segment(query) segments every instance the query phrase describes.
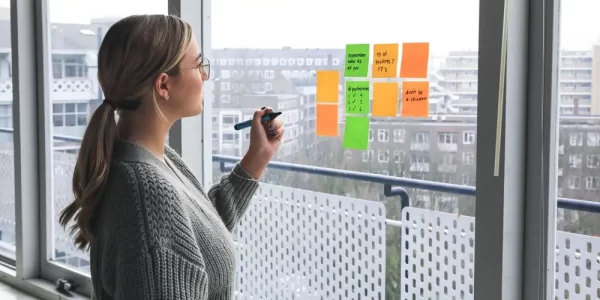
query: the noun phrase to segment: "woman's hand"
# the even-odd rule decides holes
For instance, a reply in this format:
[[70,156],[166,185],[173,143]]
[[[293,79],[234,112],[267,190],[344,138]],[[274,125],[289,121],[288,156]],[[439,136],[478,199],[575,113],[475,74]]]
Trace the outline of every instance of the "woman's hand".
[[264,107],[260,111],[256,111],[254,114],[250,135],[250,143],[248,152],[244,157],[241,162],[242,167],[253,177],[257,179],[261,178],[265,168],[274,155],[281,143],[281,140],[284,132],[282,120],[278,118],[268,122],[262,123],[262,117],[267,114],[273,111],[270,107]]

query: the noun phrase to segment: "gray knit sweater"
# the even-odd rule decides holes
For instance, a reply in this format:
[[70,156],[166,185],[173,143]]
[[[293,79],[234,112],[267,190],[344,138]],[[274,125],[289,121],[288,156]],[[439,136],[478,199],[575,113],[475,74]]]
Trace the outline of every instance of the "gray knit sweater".
[[206,194],[198,181],[175,152],[168,147],[165,152],[167,163],[162,161],[140,146],[124,141],[118,141],[115,148],[106,189],[102,197],[100,212],[94,223],[94,238],[91,244],[91,274],[95,300],[127,300],[146,299],[150,300],[207,299],[232,299],[235,280],[235,247],[231,231],[246,209],[259,184],[238,165]]

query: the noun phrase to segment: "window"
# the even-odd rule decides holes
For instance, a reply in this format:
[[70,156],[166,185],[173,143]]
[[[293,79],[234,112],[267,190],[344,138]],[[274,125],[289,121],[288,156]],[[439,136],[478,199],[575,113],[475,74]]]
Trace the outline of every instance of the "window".
[[[11,128],[13,127],[12,114],[12,105],[8,104],[1,104],[0,107],[0,128]],[[6,142],[9,140],[8,135],[9,134],[3,135],[0,132],[0,136],[4,136],[4,138],[0,138],[0,143]],[[12,140],[12,136],[10,139]],[[5,140],[7,141],[3,141],[3,139]]]
[[454,134],[449,132],[440,132],[442,133],[438,133],[438,143],[441,144],[455,144],[454,139]]
[[596,147],[600,146],[600,133],[594,132],[588,132],[587,135],[587,145],[592,147]]
[[368,139],[369,141],[373,141],[374,137],[373,136],[373,129],[369,129],[369,133],[367,134],[369,134]]
[[385,129],[378,129],[378,141],[383,142],[388,142],[389,140],[389,130]]
[[413,143],[422,144],[428,144],[429,142],[429,132],[416,132],[413,137]]
[[463,134],[463,144],[474,144],[475,142],[475,132],[473,131],[464,131]]
[[373,160],[374,156],[374,151],[372,150],[362,151],[362,161],[365,162],[369,162]]
[[225,125],[234,125],[240,122],[239,120],[239,116],[237,115],[223,115],[222,119],[223,121],[222,123]]
[[396,143],[403,143],[405,140],[405,130],[403,129],[394,129],[393,132],[393,141]]
[[583,133],[570,133],[569,138],[569,144],[572,146],[582,146],[583,144]]
[[443,157],[443,159],[442,164],[444,165],[451,166],[456,165],[456,158],[454,154],[445,154]]
[[403,163],[404,161],[404,152],[396,150],[394,152],[394,163]]
[[572,168],[581,168],[582,158],[581,154],[570,154],[569,157],[569,166]]
[[55,127],[68,127],[83,126],[87,126],[89,113],[89,103],[60,103],[58,104],[53,104],[53,123]]
[[592,154],[588,155],[587,156],[587,167],[590,168],[598,168],[600,165],[600,155]]
[[586,189],[589,190],[594,190],[598,189],[598,177],[591,176],[587,176],[589,177],[586,177]]
[[389,150],[380,150],[382,151],[378,151],[378,161],[381,163],[388,163],[389,161]]
[[569,177],[568,181],[568,185],[569,189],[580,189],[580,178],[576,176],[571,176],[573,177]]
[[54,79],[69,78],[81,78],[88,77],[88,67],[85,61],[85,55],[64,55],[52,54],[52,67],[53,75]]
[[474,153],[470,152],[463,152],[462,157],[463,164],[467,165],[471,165],[475,163],[475,157]]
[[471,185],[471,179],[470,175],[466,174],[463,174],[461,177],[461,181],[462,185]]

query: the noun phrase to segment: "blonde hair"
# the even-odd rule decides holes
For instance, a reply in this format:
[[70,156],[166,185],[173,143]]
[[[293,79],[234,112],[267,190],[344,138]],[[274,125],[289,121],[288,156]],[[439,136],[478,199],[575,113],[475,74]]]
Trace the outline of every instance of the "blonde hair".
[[110,27],[103,40],[98,55],[98,79],[106,98],[103,104],[99,106],[93,114],[83,137],[74,171],[72,184],[74,199],[60,214],[60,224],[65,228],[72,219],[76,223],[70,227],[75,244],[79,249],[87,249],[93,236],[92,227],[109,174],[114,142],[119,137],[115,117],[115,110],[134,110],[144,103],[140,101],[148,95],[153,94],[153,83],[158,74],[165,73],[176,77],[179,73],[179,66],[192,40],[192,31],[189,24],[174,16],[158,15],[136,15],[122,19]]

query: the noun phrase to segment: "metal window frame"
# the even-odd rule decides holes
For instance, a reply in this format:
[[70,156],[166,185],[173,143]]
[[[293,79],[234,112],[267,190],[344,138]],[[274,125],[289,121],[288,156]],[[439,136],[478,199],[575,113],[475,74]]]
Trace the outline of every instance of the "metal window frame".
[[[477,186],[476,208],[477,226],[475,244],[475,299],[551,299],[553,295],[556,174],[557,112],[556,86],[558,59],[558,0],[510,0],[482,1],[480,5],[479,28],[479,98],[487,100],[478,104],[477,139]],[[13,102],[13,122],[15,130],[15,179],[17,238],[17,258],[15,270],[0,267],[1,280],[44,299],[60,299],[52,283],[57,278],[66,278],[82,284],[81,291],[88,296],[92,293],[89,276],[49,261],[53,250],[52,216],[56,213],[50,204],[52,195],[50,120],[51,106],[49,95],[50,58],[47,0],[11,0],[11,32],[14,93]],[[212,81],[205,85],[204,113],[200,116],[186,119],[177,123],[170,132],[170,145],[180,153],[206,186],[211,184],[212,157]],[[501,31],[504,1],[508,2],[508,46],[502,148],[500,176],[495,177],[493,171],[500,61]],[[169,8],[192,25],[206,57],[211,57],[210,0],[168,0]]]
[[[211,80],[204,82],[204,90],[203,111],[201,115],[196,116],[183,119],[175,123],[169,133],[169,145],[181,155],[192,171],[199,179],[205,187],[212,185],[212,138],[211,134],[212,130],[212,93],[214,84]],[[176,15],[191,25],[204,57],[212,58],[210,15],[210,1],[186,0],[168,0],[169,8],[169,14]]]

